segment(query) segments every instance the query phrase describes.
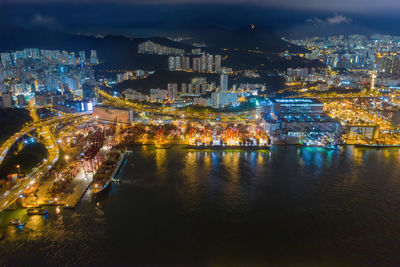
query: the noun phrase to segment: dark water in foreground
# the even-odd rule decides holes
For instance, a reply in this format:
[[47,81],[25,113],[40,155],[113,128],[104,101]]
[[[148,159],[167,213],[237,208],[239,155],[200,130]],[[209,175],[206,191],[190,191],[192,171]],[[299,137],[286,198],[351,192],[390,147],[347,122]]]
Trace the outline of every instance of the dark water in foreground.
[[[281,147],[262,152],[242,151],[194,151],[178,148],[159,150],[149,147],[134,148],[134,155],[127,160],[120,174],[121,183],[112,185],[111,189],[98,196],[93,196],[88,192],[75,210],[52,209],[48,219],[37,216],[26,217],[24,209],[0,214],[0,228],[8,231],[6,240],[0,241],[0,264],[87,264],[110,265],[136,263],[220,264],[224,263],[240,265],[246,263],[292,265],[400,265],[400,150],[369,150],[347,147],[332,151],[316,148]],[[18,230],[7,225],[10,219],[20,217],[27,221],[26,228]]]

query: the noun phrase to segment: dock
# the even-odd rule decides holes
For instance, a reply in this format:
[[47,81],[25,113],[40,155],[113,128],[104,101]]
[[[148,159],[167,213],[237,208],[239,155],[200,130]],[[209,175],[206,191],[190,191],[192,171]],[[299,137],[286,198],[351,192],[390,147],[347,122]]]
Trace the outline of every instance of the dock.
[[92,181],[93,174],[88,174],[87,177],[82,169],[76,176],[69,187],[62,193],[57,194],[53,195],[47,192],[47,190],[51,185],[51,181],[46,182],[41,185],[37,194],[37,197],[31,196],[24,200],[23,207],[30,208],[38,208],[44,206],[62,206],[68,208],[74,208],[79,202],[88,189]]
[[74,208],[79,202],[88,189],[91,183],[92,183],[92,178],[93,176],[94,175],[90,174],[86,177],[82,178],[78,184],[73,188],[73,192],[60,199],[60,201],[65,208]]
[[116,175],[117,176],[122,165],[125,160],[126,156],[131,154],[134,152],[130,151],[126,151],[122,153],[121,158],[117,164],[117,165],[112,174],[111,175],[110,180],[113,182],[118,182],[119,180],[120,179],[116,179]]
[[188,145],[185,147],[189,149],[204,150],[265,150],[270,149],[271,146],[269,145],[248,145],[250,146],[242,145]]

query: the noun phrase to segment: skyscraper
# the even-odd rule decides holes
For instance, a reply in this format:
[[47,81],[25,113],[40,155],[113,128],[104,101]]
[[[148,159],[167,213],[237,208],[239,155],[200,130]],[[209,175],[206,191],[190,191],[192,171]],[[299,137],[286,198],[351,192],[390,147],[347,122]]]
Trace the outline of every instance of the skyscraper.
[[175,57],[171,56],[168,58],[168,62],[169,70],[171,71],[175,70]]
[[223,93],[224,92],[228,90],[228,75],[223,73],[223,74],[220,75],[220,89]]
[[169,83],[168,86],[168,99],[170,100],[172,100],[176,99],[177,95],[177,84],[175,83]]
[[183,57],[183,69],[185,70],[189,70],[190,68],[190,58],[188,57]]
[[91,57],[93,58],[97,58],[97,51],[95,50],[91,50]]
[[207,57],[207,71],[209,72],[213,72],[214,59],[213,55],[208,54]]
[[181,65],[182,61],[182,58],[179,56],[175,56],[175,69],[182,69],[182,63]]
[[371,90],[375,90],[375,83],[376,73],[377,72],[373,71],[371,72],[370,87]]
[[3,66],[6,67],[11,65],[11,57],[9,53],[1,53],[1,58]]
[[187,84],[186,83],[182,83],[181,86],[182,93],[184,96],[187,92]]
[[4,108],[13,108],[14,106],[14,102],[12,96],[12,94],[8,92],[9,93],[6,93],[2,94],[3,109]]
[[79,59],[82,64],[83,61],[84,63],[86,59],[85,55],[85,51],[80,51],[79,54]]
[[201,58],[197,57],[198,58],[193,58],[193,71],[196,72],[200,72],[201,68]]
[[96,64],[100,63],[98,61],[97,55],[97,51],[95,50],[91,50],[90,63],[92,64]]
[[221,55],[215,55],[215,72],[220,73],[221,73],[222,69],[221,66]]
[[201,58],[201,72],[205,72],[207,69],[207,57],[204,53]]
[[72,52],[70,54],[69,60],[69,64],[74,65],[75,65],[75,54],[76,53]]

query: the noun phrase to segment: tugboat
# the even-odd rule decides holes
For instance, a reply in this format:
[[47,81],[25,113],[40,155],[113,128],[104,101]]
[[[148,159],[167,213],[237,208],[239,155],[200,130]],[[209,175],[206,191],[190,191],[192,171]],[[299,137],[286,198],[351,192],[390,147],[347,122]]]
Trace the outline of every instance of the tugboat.
[[27,209],[27,214],[30,215],[47,215],[48,213],[47,209],[39,208],[31,208]]
[[12,219],[10,222],[10,224],[17,227],[19,226],[23,226],[27,223],[25,222],[21,222],[20,220],[16,219]]

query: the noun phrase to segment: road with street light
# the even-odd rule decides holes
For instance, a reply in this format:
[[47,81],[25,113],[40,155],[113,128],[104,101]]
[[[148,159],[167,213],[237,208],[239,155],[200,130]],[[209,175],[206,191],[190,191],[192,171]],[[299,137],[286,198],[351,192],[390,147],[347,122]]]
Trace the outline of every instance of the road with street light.
[[26,126],[20,131],[7,140],[0,148],[2,152],[0,160],[0,164],[4,159],[9,149],[16,141],[30,131],[37,130],[39,136],[43,137],[44,142],[49,154],[48,158],[36,169],[34,170],[11,188],[6,188],[0,191],[0,212],[2,211],[11,205],[28,189],[36,182],[37,182],[52,168],[59,158],[59,148],[51,128],[55,125],[73,120],[82,116],[82,114],[70,114],[44,120],[39,120],[31,124]]

